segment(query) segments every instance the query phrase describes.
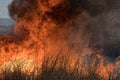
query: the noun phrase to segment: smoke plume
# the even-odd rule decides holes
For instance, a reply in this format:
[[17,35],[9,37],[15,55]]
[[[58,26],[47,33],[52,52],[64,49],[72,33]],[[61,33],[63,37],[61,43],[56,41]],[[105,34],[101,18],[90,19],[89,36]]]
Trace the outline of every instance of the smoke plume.
[[[119,24],[120,18],[118,14],[119,12],[120,14],[120,4],[119,6],[120,1],[116,0],[99,0],[101,1],[95,0],[44,0],[13,0],[9,6],[9,14],[11,18],[15,20],[16,24],[15,25],[14,34],[10,36],[1,36],[0,39],[0,52],[9,58],[14,55],[33,55],[37,56],[42,57],[43,54],[47,52],[51,53],[52,52],[57,52],[60,50],[65,51],[68,53],[73,53],[84,54],[84,51],[89,48],[103,48],[109,45],[113,45],[116,41],[120,42],[119,35],[114,36],[116,32],[115,33],[116,28],[113,32],[113,27],[118,27],[120,23]],[[119,30],[118,33],[116,34],[119,34]],[[110,37],[113,36],[112,38]]]

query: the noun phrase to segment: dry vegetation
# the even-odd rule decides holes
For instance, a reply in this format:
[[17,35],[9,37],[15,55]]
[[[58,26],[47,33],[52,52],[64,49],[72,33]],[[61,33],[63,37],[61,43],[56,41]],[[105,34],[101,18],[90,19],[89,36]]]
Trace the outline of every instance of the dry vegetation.
[[[77,59],[73,61],[72,61],[70,57],[66,57],[62,55],[55,55],[57,56],[53,55],[55,56],[50,56],[46,58],[44,58],[43,63],[42,62],[41,67],[37,66],[37,65],[36,63],[31,72],[29,68],[29,70],[25,70],[24,68],[26,63],[27,64],[29,62],[25,60],[27,59],[20,60],[22,59],[15,60],[17,61],[12,61],[9,65],[3,66],[5,67],[1,69],[1,71],[0,80],[115,80],[120,80],[120,73],[117,73],[117,75],[115,70],[113,73],[109,73],[109,77],[106,79],[106,77],[105,76],[101,76],[97,71],[97,67],[93,69],[92,67],[91,69],[91,63],[86,63],[90,65],[89,66],[88,68],[89,68],[87,72],[83,71],[85,70],[84,67],[85,69],[85,64],[79,65],[81,64],[77,64],[79,63],[79,59]],[[91,61],[96,58],[94,57],[93,57],[89,59]],[[97,62],[97,59],[96,60]]]

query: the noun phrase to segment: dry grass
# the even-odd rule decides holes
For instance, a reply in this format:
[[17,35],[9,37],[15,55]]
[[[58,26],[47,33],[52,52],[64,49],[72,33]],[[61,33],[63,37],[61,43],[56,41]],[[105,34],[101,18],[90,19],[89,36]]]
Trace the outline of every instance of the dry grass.
[[[115,70],[113,73],[109,73],[109,79],[105,79],[105,77],[104,76],[100,76],[98,72],[97,71],[97,67],[93,69],[87,69],[88,71],[88,73],[85,73],[84,68],[86,66],[82,65],[83,66],[79,65],[78,64],[79,59],[76,60],[74,64],[74,66],[70,66],[70,58],[62,56],[63,55],[59,55],[55,56],[50,56],[44,59],[43,63],[40,68],[36,65],[33,70],[34,71],[30,72],[23,71],[23,64],[27,63],[24,61],[26,60],[21,61],[19,64],[13,65],[12,63],[13,67],[12,66],[13,70],[12,71],[10,66],[6,66],[6,68],[2,69],[0,77],[0,80],[120,80],[120,73],[117,73],[117,75]],[[116,74],[116,76],[112,76],[114,75]],[[89,58],[92,59],[94,58]]]

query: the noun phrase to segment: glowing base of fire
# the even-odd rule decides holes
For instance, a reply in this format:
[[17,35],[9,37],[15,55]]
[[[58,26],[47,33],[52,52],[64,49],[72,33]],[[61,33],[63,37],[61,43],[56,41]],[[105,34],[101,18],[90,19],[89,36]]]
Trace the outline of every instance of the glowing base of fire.
[[35,59],[32,55],[32,57],[28,55],[24,56],[26,55],[23,55],[19,56],[21,55],[13,56],[15,57],[11,60],[3,63],[1,67],[0,68],[1,72],[5,70],[8,70],[12,72],[12,71],[16,70],[20,70],[25,73],[28,74],[33,73],[33,71],[35,75],[35,72],[37,76],[37,72],[38,68],[40,70],[39,73],[40,74],[42,70],[41,70],[44,66],[48,68],[53,68],[57,70],[57,69],[61,68],[65,68],[67,71],[69,73],[74,70],[77,69],[79,74],[81,74],[81,71],[83,76],[83,74],[86,75],[90,75],[91,73],[92,72],[97,74],[106,79],[108,79],[110,76],[110,74],[114,75],[114,77],[118,76],[119,75],[116,75],[120,73],[120,61],[114,62],[116,63],[111,63],[105,60],[105,58],[97,53],[92,51],[88,51],[85,53],[87,53],[86,55],[70,54],[72,55],[66,54],[47,54],[43,56],[41,55],[42,56],[40,60],[40,58],[38,55],[38,60],[36,56]]

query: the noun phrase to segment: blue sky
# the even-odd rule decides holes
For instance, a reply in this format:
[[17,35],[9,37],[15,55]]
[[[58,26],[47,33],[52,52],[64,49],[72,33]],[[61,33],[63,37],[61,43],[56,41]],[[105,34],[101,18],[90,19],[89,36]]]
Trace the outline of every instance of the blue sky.
[[0,0],[0,18],[9,18],[8,13],[8,8],[7,8],[9,3],[13,0]]

